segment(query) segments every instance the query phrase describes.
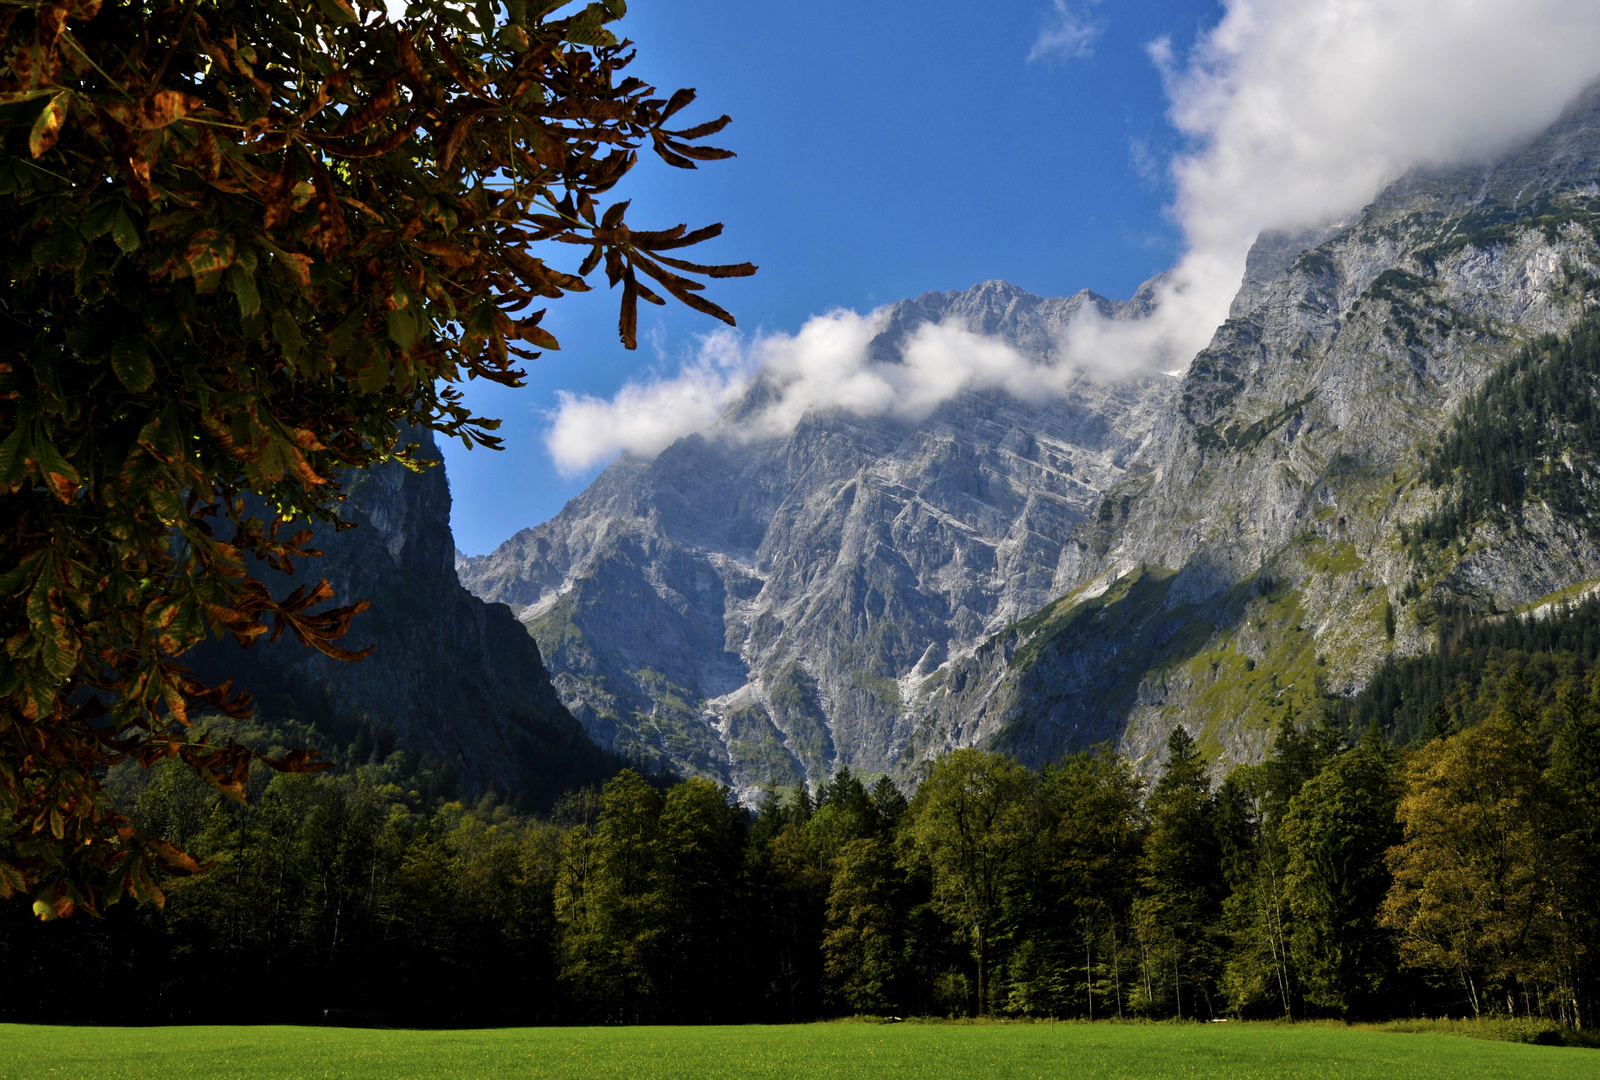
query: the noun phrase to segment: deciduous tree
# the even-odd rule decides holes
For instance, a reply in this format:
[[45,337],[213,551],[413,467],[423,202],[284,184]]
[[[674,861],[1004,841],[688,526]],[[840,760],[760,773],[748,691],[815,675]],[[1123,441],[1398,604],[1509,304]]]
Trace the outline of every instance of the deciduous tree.
[[989,942],[1002,909],[1004,887],[1038,833],[1034,801],[1035,775],[1006,756],[965,747],[938,758],[910,802],[906,835],[912,858],[926,864],[932,876],[935,902],[951,920],[970,929],[977,968],[978,1015],[987,1013]]
[[[46,919],[133,895],[160,900],[148,859],[185,862],[175,846],[143,837],[100,796],[97,771],[120,758],[179,759],[221,790],[241,797],[255,755],[239,744],[194,737],[185,729],[195,706],[240,715],[249,705],[228,686],[204,686],[177,659],[210,633],[249,642],[288,633],[334,657],[357,659],[334,643],[362,604],[329,608],[326,583],[277,597],[256,574],[314,554],[308,522],[337,520],[340,471],[408,457],[407,424],[493,447],[496,422],[471,415],[456,385],[466,378],[519,386],[517,360],[557,346],[530,305],[580,289],[597,269],[621,292],[620,337],[635,346],[638,302],[664,303],[664,294],[729,323],[695,278],[745,275],[754,267],[686,262],[680,250],[716,236],[721,227],[632,230],[624,202],[600,203],[647,148],[679,168],[730,155],[699,143],[729,121],[681,124],[692,90],[663,97],[625,71],[634,54],[608,28],[624,13],[623,1],[518,0],[479,5],[413,0],[399,22],[372,0],[0,0],[0,314],[6,345],[0,356],[0,817],[12,848],[0,852],[0,896],[31,888]],[[574,273],[545,261],[555,244],[573,245]],[[288,770],[312,767],[305,755],[272,759]]]
[[1404,838],[1387,856],[1394,881],[1382,908],[1382,923],[1397,932],[1404,962],[1445,971],[1455,978],[1475,1015],[1502,1005],[1513,1015],[1523,1008],[1523,992],[1540,984],[1567,999],[1574,993],[1563,958],[1570,957],[1574,925],[1573,858],[1563,845],[1567,815],[1561,793],[1546,779],[1527,701],[1514,681],[1494,718],[1461,733],[1426,743],[1404,766],[1405,793],[1397,807]]

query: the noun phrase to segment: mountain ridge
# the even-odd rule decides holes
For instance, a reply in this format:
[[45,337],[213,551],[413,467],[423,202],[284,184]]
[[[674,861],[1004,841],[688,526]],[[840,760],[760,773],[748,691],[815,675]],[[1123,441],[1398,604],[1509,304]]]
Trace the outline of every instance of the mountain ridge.
[[[920,422],[836,413],[807,417],[785,438],[743,442],[712,434],[685,437],[650,461],[621,458],[549,523],[520,532],[490,556],[461,560],[462,581],[479,596],[512,604],[545,647],[563,697],[598,743],[726,780],[751,797],[762,784],[825,780],[836,764],[885,773],[903,747],[908,733],[876,721],[901,693],[899,682],[1039,605],[1052,590],[1061,543],[1144,438],[1150,398],[1165,394],[1170,378],[1148,374],[1120,386],[1080,378],[1060,399],[1028,404],[989,390],[963,393]],[[919,326],[949,321],[1004,337],[1025,356],[1048,363],[1068,322],[1086,302],[1115,318],[1128,306],[1084,291],[1070,298],[1043,299],[997,281],[959,293],[930,293],[889,307],[871,351],[889,357]],[[772,390],[759,381],[726,413],[733,424]]]
[[[1260,757],[1277,727],[1358,688],[1383,656],[1427,648],[1433,609],[1456,594],[1511,607],[1600,573],[1600,555],[1549,514],[1523,537],[1483,533],[1446,566],[1413,566],[1399,534],[1443,496],[1418,484],[1420,458],[1460,403],[1523,341],[1566,329],[1594,306],[1600,230],[1600,93],[1591,88],[1549,131],[1489,164],[1415,171],[1383,189],[1363,211],[1314,230],[1262,234],[1225,321],[1177,381],[1147,375],[1119,384],[1082,378],[1053,403],[1024,403],[995,392],[966,392],[917,423],[835,414],[809,416],[783,439],[739,444],[713,432],[684,439],[650,462],[623,458],[550,521],[461,566],[463,582],[478,595],[509,602],[545,647],[561,695],[597,742],[734,784],[748,800],[764,785],[823,780],[837,764],[914,780],[921,762],[953,745],[1004,747],[1032,764],[1107,739],[1153,769],[1174,723],[1190,727],[1218,770]],[[1034,360],[1052,362],[1067,324],[1087,304],[1111,320],[1146,312],[1157,282],[1123,303],[1085,292],[1052,300],[992,281],[960,293],[927,293],[887,308],[870,355],[886,363],[922,324],[947,321],[1003,340]],[[760,381],[728,417],[759,404]]]
[[[317,527],[314,545],[324,555],[299,561],[289,584],[327,579],[336,591],[335,604],[369,599],[372,609],[356,617],[341,645],[352,650],[373,646],[373,655],[357,663],[334,660],[289,638],[242,648],[229,640],[208,642],[185,657],[202,677],[231,680],[256,696],[259,713],[268,721],[290,719],[311,723],[338,745],[351,742],[360,727],[392,730],[394,745],[448,764],[467,794],[492,789],[516,805],[547,807],[562,790],[603,780],[625,764],[591,744],[556,694],[538,647],[504,605],[483,603],[461,587],[454,568],[455,548],[449,529],[450,493],[442,463],[415,472],[393,463],[347,475],[344,517],[354,528]],[[420,459],[440,461],[431,433],[414,429],[408,437],[421,445]]]

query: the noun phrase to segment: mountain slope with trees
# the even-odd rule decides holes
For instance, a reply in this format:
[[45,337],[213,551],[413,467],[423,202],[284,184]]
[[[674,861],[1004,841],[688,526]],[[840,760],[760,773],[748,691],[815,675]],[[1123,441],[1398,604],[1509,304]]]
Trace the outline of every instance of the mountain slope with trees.
[[[544,647],[562,697],[597,741],[735,786],[753,803],[763,784],[813,783],[840,763],[914,782],[921,764],[956,746],[998,748],[1034,766],[1110,739],[1148,771],[1159,767],[1172,723],[1185,723],[1218,780],[1232,764],[1262,759],[1286,716],[1307,719],[1330,697],[1358,693],[1385,661],[1428,650],[1442,618],[1515,610],[1600,576],[1600,553],[1588,522],[1594,384],[1592,311],[1600,300],[1600,90],[1590,89],[1543,135],[1488,164],[1418,171],[1392,184],[1358,214],[1309,233],[1260,237],[1226,322],[1178,381],[1078,384],[1057,407],[966,394],[915,426],[821,412],[787,439],[744,445],[710,432],[683,440],[652,461],[620,460],[552,521],[461,567],[475,593],[511,603]],[[1137,316],[1149,294],[1120,306],[1087,295],[1047,302],[993,282],[962,294],[933,294],[891,308],[893,325],[948,318],[1046,357],[1078,307],[1094,302],[1106,318]],[[888,333],[873,346],[892,360],[896,338]]]

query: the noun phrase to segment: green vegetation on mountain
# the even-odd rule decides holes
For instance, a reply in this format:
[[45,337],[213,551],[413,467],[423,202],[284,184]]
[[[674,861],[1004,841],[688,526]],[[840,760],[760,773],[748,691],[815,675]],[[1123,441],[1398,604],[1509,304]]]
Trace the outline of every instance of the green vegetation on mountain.
[[1600,648],[1600,597],[1589,596],[1575,605],[1557,608],[1538,617],[1532,614],[1473,619],[1463,610],[1448,610],[1437,620],[1438,646],[1434,651],[1407,658],[1386,660],[1361,692],[1339,706],[1340,714],[1352,730],[1361,730],[1375,722],[1399,745],[1473,726],[1490,716],[1499,703],[1503,683],[1515,673],[1523,681],[1532,706],[1542,714],[1556,711],[1564,695],[1585,695],[1593,682]]
[[1468,537],[1477,524],[1488,521],[1507,528],[1518,525],[1528,502],[1545,502],[1553,512],[1594,536],[1600,534],[1600,506],[1592,492],[1600,474],[1600,342],[1600,319],[1589,318],[1563,338],[1545,337],[1521,350],[1499,368],[1464,405],[1427,460],[1422,474],[1428,485],[1444,493],[1438,509],[1402,532],[1415,557]]

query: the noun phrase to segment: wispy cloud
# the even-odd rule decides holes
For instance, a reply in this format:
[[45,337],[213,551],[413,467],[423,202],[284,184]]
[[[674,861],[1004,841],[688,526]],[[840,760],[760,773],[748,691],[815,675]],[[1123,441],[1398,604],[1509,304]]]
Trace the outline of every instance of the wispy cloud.
[[702,338],[698,354],[672,374],[627,383],[609,399],[561,391],[545,439],[547,450],[563,475],[573,476],[623,452],[653,457],[679,438],[710,426],[721,411],[743,394],[754,372],[750,356],[732,331],[721,331]]
[[1129,161],[1136,175],[1148,184],[1154,185],[1165,180],[1165,170],[1160,159],[1152,149],[1148,140],[1143,138],[1132,138],[1129,142]]
[[1070,59],[1082,58],[1092,55],[1094,43],[1102,29],[1090,19],[1085,9],[1069,5],[1065,0],[1053,0],[1052,10],[1046,24],[1041,30],[1026,59],[1033,61],[1052,56]]
[[[576,474],[621,452],[650,457],[678,438],[700,430],[741,441],[787,436],[808,415],[831,412],[920,420],[963,391],[999,390],[1026,401],[1058,396],[1082,376],[1076,369],[1024,355],[1006,342],[951,323],[922,325],[907,338],[895,363],[873,358],[870,346],[887,324],[886,308],[864,315],[843,309],[812,318],[796,333],[762,335],[746,341],[727,331],[704,337],[699,354],[682,365],[675,375],[627,385],[609,400],[564,394],[547,437],[547,447],[563,473]],[[723,410],[758,384],[748,403],[732,417]]]

